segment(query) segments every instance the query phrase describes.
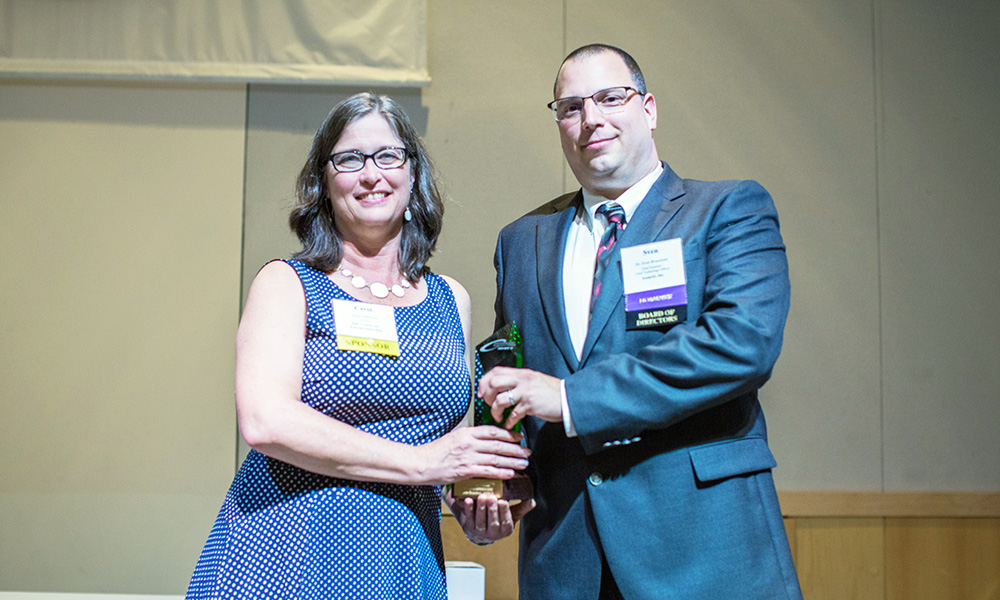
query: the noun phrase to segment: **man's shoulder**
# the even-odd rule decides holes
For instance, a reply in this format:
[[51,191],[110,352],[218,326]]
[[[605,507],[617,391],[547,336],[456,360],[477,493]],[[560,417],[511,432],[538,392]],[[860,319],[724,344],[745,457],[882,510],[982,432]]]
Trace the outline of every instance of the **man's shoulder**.
[[707,210],[715,210],[707,207],[727,207],[745,210],[773,210],[773,200],[769,192],[758,182],[754,180],[729,180],[705,181],[686,179],[682,183],[685,196],[705,205]]
[[503,228],[504,231],[510,231],[533,227],[540,221],[558,214],[566,210],[574,207],[574,202],[580,193],[579,191],[574,191],[555,198],[539,206],[520,217]]
[[562,195],[540,206],[525,214],[522,218],[536,216],[544,216],[553,214],[564,211],[571,206],[576,198],[580,194],[579,190]]
[[672,198],[683,196],[700,198],[705,197],[724,198],[735,192],[740,193],[767,194],[766,190],[756,181],[744,179],[712,180],[704,180],[680,177],[668,164],[663,162],[664,171],[659,179],[653,186],[654,193],[665,195]]
[[713,192],[719,194],[724,194],[739,189],[744,189],[763,190],[763,186],[756,181],[746,179],[712,180],[682,179],[682,185],[687,192],[697,191],[702,192]]

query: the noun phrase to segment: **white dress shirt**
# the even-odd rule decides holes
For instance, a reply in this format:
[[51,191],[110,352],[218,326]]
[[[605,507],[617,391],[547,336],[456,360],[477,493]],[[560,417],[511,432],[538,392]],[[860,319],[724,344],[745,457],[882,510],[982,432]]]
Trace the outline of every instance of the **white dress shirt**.
[[[583,191],[583,204],[570,226],[563,261],[562,280],[564,299],[564,308],[570,337],[577,359],[581,359],[583,346],[588,332],[596,255],[600,241],[607,227],[605,218],[595,219],[596,212],[600,206],[612,200]],[[625,212],[626,228],[638,206],[663,171],[662,164],[657,163],[657,168],[629,188],[613,201],[619,204]],[[571,437],[576,435],[566,397],[564,382],[562,388],[562,400],[563,422],[567,435]]]

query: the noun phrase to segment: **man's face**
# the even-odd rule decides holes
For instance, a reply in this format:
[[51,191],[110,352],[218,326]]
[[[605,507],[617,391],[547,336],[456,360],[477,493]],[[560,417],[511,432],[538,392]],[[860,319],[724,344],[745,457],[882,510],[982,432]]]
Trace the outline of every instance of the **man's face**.
[[[579,118],[558,122],[562,147],[568,163],[581,185],[588,190],[609,198],[614,198],[653,170],[659,161],[651,134],[656,126],[656,111],[655,100],[651,94],[644,96],[632,94],[621,112],[603,115],[591,99],[585,100]],[[563,65],[557,78],[556,98],[586,97],[604,89],[617,86],[635,87],[627,67],[619,56],[609,52],[572,59]]]

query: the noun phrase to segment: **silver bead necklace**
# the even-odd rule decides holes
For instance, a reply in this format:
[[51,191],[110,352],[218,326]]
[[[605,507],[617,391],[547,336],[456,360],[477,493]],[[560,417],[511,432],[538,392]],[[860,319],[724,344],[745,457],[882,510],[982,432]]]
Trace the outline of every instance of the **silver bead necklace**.
[[356,275],[342,266],[338,266],[336,270],[349,279],[353,287],[357,289],[361,289],[368,288],[369,293],[373,296],[380,299],[385,298],[391,293],[399,298],[403,297],[406,289],[410,288],[411,284],[407,279],[403,278],[399,284],[394,284],[390,287],[383,283],[379,282],[368,283],[362,275]]

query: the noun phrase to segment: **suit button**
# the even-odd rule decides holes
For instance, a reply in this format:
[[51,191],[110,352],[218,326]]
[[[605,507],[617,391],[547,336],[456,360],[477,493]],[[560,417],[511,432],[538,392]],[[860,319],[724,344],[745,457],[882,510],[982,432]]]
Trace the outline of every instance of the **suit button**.
[[603,479],[600,473],[594,472],[588,477],[588,481],[591,485],[595,486],[599,486],[603,483]]

